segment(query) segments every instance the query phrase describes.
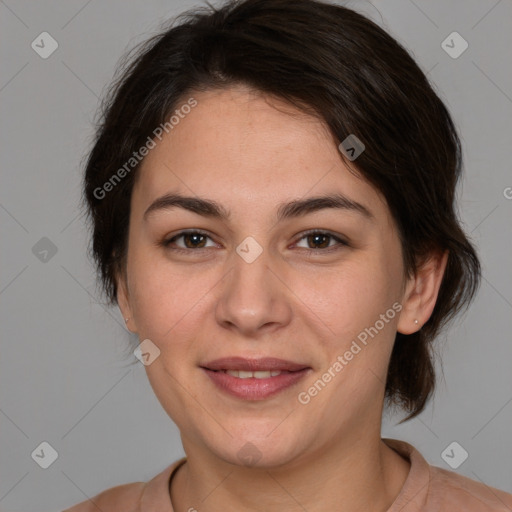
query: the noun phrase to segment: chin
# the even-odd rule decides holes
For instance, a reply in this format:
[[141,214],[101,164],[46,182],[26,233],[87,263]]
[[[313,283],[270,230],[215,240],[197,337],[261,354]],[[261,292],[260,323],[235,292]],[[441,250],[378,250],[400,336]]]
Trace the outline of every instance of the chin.
[[251,430],[249,433],[246,428],[243,435],[233,435],[233,437],[227,436],[228,442],[220,446],[218,442],[206,443],[214,454],[228,463],[243,467],[267,469],[278,467],[289,463],[296,459],[304,450],[304,440],[299,436],[296,438],[290,433],[284,430],[278,435],[275,431],[272,435],[268,435],[273,429],[265,429],[263,434]]

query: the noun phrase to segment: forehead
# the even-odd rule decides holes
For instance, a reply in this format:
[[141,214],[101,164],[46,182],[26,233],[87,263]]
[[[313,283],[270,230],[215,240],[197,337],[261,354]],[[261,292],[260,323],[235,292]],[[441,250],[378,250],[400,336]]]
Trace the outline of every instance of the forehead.
[[134,191],[135,201],[147,205],[158,196],[170,191],[211,198],[233,210],[239,208],[275,209],[276,204],[291,199],[336,192],[341,193],[369,207],[377,215],[386,214],[387,207],[383,198],[370,184],[352,172],[343,161],[333,138],[324,122],[297,109],[282,101],[244,87],[233,87],[228,89],[191,94],[198,104],[165,134],[144,159]]

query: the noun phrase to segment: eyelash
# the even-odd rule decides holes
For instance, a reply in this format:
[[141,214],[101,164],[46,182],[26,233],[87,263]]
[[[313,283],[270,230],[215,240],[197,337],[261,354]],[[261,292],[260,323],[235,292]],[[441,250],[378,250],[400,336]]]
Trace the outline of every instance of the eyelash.
[[[314,254],[318,255],[321,252],[330,254],[331,252],[339,250],[345,246],[349,246],[348,242],[328,231],[324,231],[312,229],[302,233],[295,243],[299,242],[311,235],[323,235],[331,238],[338,242],[337,246],[322,248],[311,249],[307,248],[300,248],[310,255]],[[192,251],[198,251],[202,249],[210,249],[211,247],[204,248],[203,246],[195,249],[189,248],[171,247],[171,243],[188,234],[199,234],[211,239],[211,237],[205,232],[197,229],[195,230],[187,230],[179,232],[178,234],[169,239],[164,239],[161,243],[161,245],[170,250],[182,253],[190,253]]]

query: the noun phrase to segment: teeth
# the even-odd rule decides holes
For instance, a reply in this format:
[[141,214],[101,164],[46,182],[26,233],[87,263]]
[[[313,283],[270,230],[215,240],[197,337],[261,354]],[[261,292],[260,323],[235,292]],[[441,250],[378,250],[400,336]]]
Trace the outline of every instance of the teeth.
[[281,371],[254,371],[256,372],[237,370],[225,370],[225,373],[234,377],[240,378],[242,379],[251,378],[264,379],[276,376],[281,374]]

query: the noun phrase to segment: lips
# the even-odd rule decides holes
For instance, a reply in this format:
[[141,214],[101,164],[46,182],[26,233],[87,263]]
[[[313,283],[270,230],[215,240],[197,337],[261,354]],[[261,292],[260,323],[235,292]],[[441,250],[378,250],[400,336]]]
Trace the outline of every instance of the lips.
[[246,400],[265,400],[292,386],[305,377],[312,369],[306,365],[281,359],[272,358],[249,359],[238,357],[228,357],[205,363],[201,367],[218,389],[232,396]]
[[275,358],[265,358],[251,359],[239,357],[227,357],[204,363],[206,364],[200,365],[204,368],[215,371],[228,370],[235,370],[248,372],[269,371],[273,371],[290,372],[302,370],[308,368],[308,366],[303,364],[297,363],[291,361]]

